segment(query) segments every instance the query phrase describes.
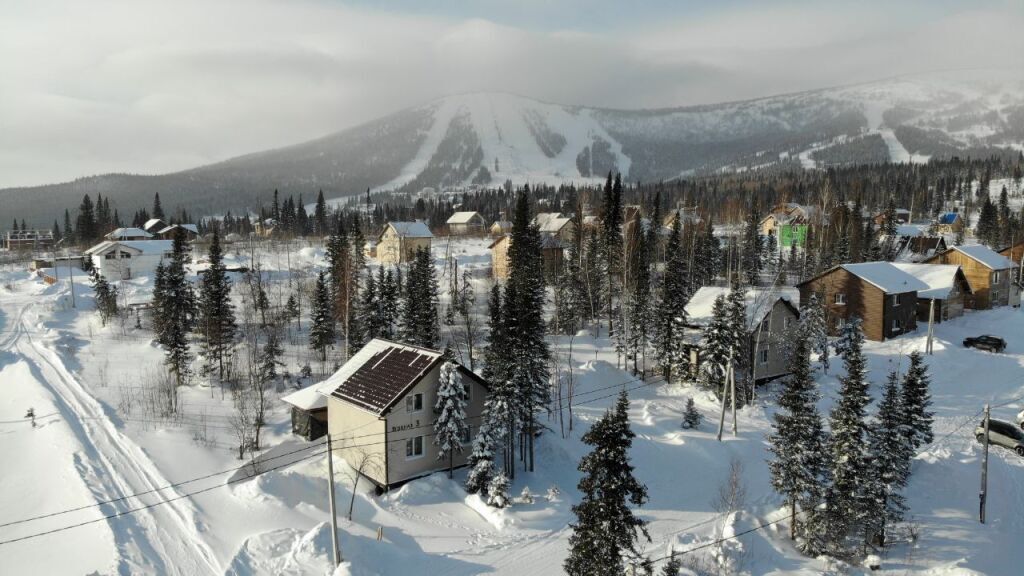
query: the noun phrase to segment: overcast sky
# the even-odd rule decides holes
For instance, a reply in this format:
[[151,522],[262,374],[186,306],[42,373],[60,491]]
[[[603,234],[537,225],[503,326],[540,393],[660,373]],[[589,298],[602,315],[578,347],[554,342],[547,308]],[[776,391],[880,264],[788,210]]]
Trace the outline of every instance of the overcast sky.
[[0,0],[0,187],[49,183],[105,172],[163,173],[306,140],[448,94],[470,91],[508,91],[553,102],[627,108],[662,107],[742,99],[936,69],[984,66],[1021,68],[1024,57],[1024,3],[1019,0],[808,2],[557,0],[340,1],[328,0],[122,0]]

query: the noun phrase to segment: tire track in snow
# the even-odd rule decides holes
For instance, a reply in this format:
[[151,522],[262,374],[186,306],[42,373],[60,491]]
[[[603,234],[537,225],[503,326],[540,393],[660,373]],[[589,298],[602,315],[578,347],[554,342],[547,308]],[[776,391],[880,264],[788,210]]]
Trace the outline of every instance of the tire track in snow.
[[[84,449],[86,458],[76,456],[75,465],[92,494],[99,500],[117,498],[124,494],[146,491],[170,484],[138,446],[122,435],[108,418],[101,405],[67,370],[54,352],[46,349],[32,339],[24,327],[24,316],[29,304],[20,309],[10,337],[3,344],[3,348],[23,359],[39,383],[50,392],[65,421]],[[108,521],[119,553],[119,573],[154,572],[164,574],[201,574],[221,572],[213,552],[201,538],[202,525],[195,519],[195,511],[190,502],[180,500]],[[119,506],[110,504],[100,507],[105,514],[116,513],[127,504],[122,501]],[[157,496],[163,498],[178,496],[176,491],[169,489],[160,492]]]

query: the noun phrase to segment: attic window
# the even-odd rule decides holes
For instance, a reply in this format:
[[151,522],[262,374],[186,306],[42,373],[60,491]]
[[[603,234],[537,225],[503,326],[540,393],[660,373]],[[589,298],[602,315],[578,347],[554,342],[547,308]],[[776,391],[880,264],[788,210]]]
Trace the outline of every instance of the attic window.
[[422,393],[418,393],[406,397],[406,407],[407,413],[411,413],[421,411],[423,408],[423,397]]
[[846,297],[845,293],[836,293],[834,296],[834,304],[839,305],[846,305]]
[[901,298],[901,294],[893,294],[892,297],[892,301],[893,307],[898,307],[900,304]]
[[995,284],[999,283],[1001,279],[1001,271],[994,271],[992,274],[992,283]]

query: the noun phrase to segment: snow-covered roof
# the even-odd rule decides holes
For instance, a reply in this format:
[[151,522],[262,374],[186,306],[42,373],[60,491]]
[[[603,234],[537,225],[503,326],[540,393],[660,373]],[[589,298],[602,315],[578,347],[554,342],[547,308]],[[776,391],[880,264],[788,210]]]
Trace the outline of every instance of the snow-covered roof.
[[955,222],[960,216],[960,214],[955,212],[948,212],[941,214],[938,218],[938,222],[941,224],[951,224]]
[[115,247],[124,247],[142,254],[163,254],[173,250],[173,241],[169,240],[137,240],[129,241],[123,240],[121,241],[105,241],[93,246],[84,252],[87,255],[102,254]]
[[899,236],[914,237],[918,236],[922,236],[924,232],[920,227],[912,225],[898,225],[896,229],[896,234]]
[[540,224],[540,233],[553,234],[560,232],[564,226],[571,222],[571,218],[563,217],[554,217],[545,219],[543,223]]
[[1008,258],[983,245],[966,245],[962,246],[955,246],[953,249],[979,262],[992,270],[999,270],[1013,268],[1017,265]]
[[162,228],[166,227],[165,223],[161,219],[157,218],[153,218],[148,220],[144,223],[143,228],[148,231],[158,226],[162,229]]
[[502,220],[497,220],[492,224],[492,228],[496,226],[501,229],[511,229],[512,225],[512,221]]
[[303,410],[307,411],[326,408],[327,404],[327,397],[318,392],[318,385],[314,384],[291,393],[281,398],[282,401]]
[[[760,322],[769,312],[779,299],[788,301],[794,308],[798,308],[799,298],[799,291],[793,287],[779,287],[772,289],[748,288],[744,295],[748,327]],[[705,326],[710,323],[713,316],[713,305],[718,296],[728,297],[731,288],[725,287],[706,286],[699,289],[691,298],[685,308],[689,322],[696,325]]]
[[153,235],[143,229],[135,227],[119,227],[109,233],[105,236],[109,239],[134,238],[140,237],[147,238],[151,238]]
[[538,225],[539,227],[543,228],[547,221],[558,218],[562,218],[561,213],[557,212],[544,212],[540,213],[537,213],[533,219],[533,223]]
[[949,297],[951,291],[954,287],[957,274],[961,267],[957,265],[925,264],[915,263],[894,263],[893,266],[913,276],[927,285],[927,289],[918,291],[919,298],[944,300]]
[[929,289],[928,285],[889,262],[867,262],[855,264],[842,264],[842,268],[875,286],[889,294],[916,291],[924,291]]
[[428,227],[424,222],[420,221],[403,222],[397,221],[392,222],[388,222],[387,226],[391,227],[400,237],[423,238],[434,238]]
[[453,213],[451,217],[447,220],[446,224],[471,224],[475,218],[476,219],[482,222],[482,218],[477,211],[463,211]]
[[192,224],[182,224],[178,225],[171,225],[166,227],[159,231],[159,234],[164,234],[169,232],[178,227],[180,227],[188,231],[198,235],[198,229],[196,225]]

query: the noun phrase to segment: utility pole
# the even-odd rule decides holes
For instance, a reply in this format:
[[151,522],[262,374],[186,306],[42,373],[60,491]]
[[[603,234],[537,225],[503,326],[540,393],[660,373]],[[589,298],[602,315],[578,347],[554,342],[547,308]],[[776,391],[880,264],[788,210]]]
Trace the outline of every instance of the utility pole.
[[935,306],[935,298],[930,300],[928,329],[927,333],[926,352],[930,356],[933,352],[934,324]]
[[990,406],[986,403],[984,411],[984,425],[983,454],[981,476],[981,486],[979,496],[979,517],[980,523],[985,524],[985,517],[987,494],[987,472],[988,464],[989,440]]
[[327,450],[328,470],[329,476],[328,480],[329,490],[329,503],[331,519],[332,533],[332,542],[334,565],[337,566],[342,562],[341,552],[338,540],[338,535],[334,481],[333,462],[333,451],[331,437],[331,432],[327,433]]
[[732,420],[732,433],[735,438],[737,435],[737,418],[735,376],[735,371],[730,363],[729,372],[730,389]]
[[73,269],[69,254],[68,258],[69,278],[69,282],[70,286],[72,307],[74,308],[78,307],[76,305],[74,291],[74,282]]
[[722,390],[721,407],[720,420],[718,429],[717,440],[721,441],[724,428],[726,409],[726,394],[728,390],[728,381],[731,370],[732,362],[732,352],[731,350],[725,368],[725,380],[723,380]]

